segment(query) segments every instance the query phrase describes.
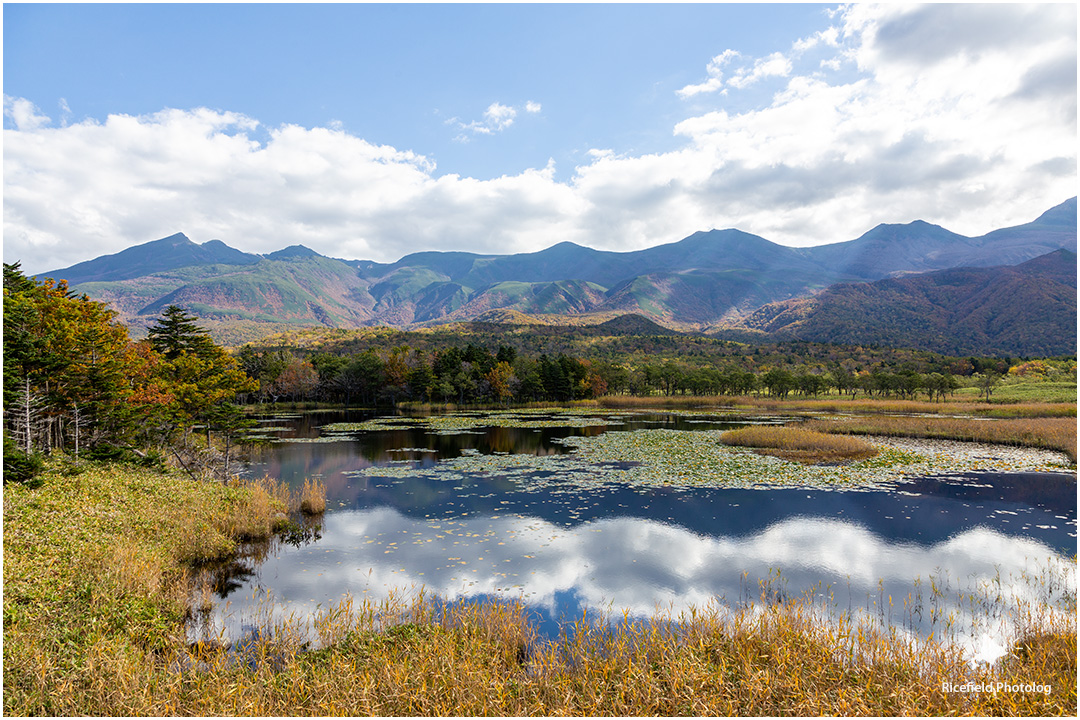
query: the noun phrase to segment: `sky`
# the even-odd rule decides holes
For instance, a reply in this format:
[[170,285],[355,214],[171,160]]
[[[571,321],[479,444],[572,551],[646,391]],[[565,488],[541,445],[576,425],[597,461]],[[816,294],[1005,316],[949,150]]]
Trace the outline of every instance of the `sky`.
[[854,239],[879,223],[932,222],[969,236],[1028,221],[1076,194],[1076,5],[769,5],[497,5],[4,4],[3,11],[3,256],[33,275],[180,232],[199,244],[215,238],[246,252],[265,253],[299,243],[328,256],[389,262],[415,251],[532,252],[566,240],[598,249],[628,251],[676,241],[696,231],[734,227],[785,245],[804,246]]

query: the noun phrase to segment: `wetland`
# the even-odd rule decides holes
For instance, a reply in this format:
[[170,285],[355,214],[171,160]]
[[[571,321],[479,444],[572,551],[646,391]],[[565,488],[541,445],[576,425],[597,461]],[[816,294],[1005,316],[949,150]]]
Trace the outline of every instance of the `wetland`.
[[1048,576],[1075,588],[1076,478],[1066,455],[1046,450],[935,440],[868,438],[878,451],[873,457],[843,464],[807,465],[720,443],[722,433],[749,426],[793,423],[793,416],[703,411],[547,409],[381,417],[341,410],[260,417],[259,435],[269,440],[253,450],[246,474],[274,477],[296,488],[310,477],[325,483],[327,510],[318,527],[293,543],[278,543],[215,587],[214,608],[199,632],[236,638],[267,622],[301,622],[351,597],[374,601],[423,593],[449,603],[495,600],[522,601],[543,636],[551,637],[588,612],[640,618],[710,606],[739,607],[767,592],[778,598],[811,594],[827,612],[873,616],[919,636],[934,633],[945,622],[971,658],[991,660],[1003,655],[1013,628],[1004,616],[990,629],[972,598],[981,592],[1044,603]]

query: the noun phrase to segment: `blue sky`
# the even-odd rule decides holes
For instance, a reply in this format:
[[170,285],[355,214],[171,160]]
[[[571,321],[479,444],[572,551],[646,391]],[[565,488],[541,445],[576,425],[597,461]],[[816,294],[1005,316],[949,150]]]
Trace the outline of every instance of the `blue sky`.
[[4,5],[4,258],[36,273],[181,231],[199,243],[216,237],[247,251],[264,253],[297,242],[332,256],[391,260],[418,249],[525,252],[566,240],[605,249],[628,250],[672,241],[709,227],[737,227],[792,246],[848,240],[878,223],[925,219],[969,235],[1025,221],[1075,193],[1076,6],[930,6],[722,5]]

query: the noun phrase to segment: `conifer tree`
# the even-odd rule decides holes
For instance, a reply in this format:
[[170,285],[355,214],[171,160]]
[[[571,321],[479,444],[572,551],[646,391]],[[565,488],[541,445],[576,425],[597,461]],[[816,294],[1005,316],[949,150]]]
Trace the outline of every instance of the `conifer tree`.
[[169,360],[176,360],[182,352],[203,357],[212,352],[213,344],[206,330],[196,324],[198,317],[190,315],[178,305],[169,305],[162,314],[148,330],[150,340],[155,350],[163,355]]

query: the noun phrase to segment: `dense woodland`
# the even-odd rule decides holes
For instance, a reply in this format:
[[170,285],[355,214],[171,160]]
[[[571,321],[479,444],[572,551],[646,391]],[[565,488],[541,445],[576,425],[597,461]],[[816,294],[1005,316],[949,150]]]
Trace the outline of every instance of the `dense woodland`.
[[154,448],[181,456],[175,449],[191,445],[193,428],[213,430],[228,438],[247,421],[237,403],[311,401],[389,407],[402,402],[505,405],[540,401],[563,402],[612,395],[766,395],[778,398],[816,397],[826,393],[941,400],[962,384],[978,385],[987,398],[1005,374],[1075,379],[1075,358],[1036,360],[1016,358],[954,358],[921,351],[798,343],[753,345],[667,331],[653,324],[635,325],[633,320],[591,328],[518,327],[468,323],[432,331],[408,332],[384,329],[282,338],[261,346],[245,345],[233,354],[218,346],[185,309],[169,305],[153,323],[145,340],[133,340],[108,305],[70,291],[65,284],[27,278],[17,265],[4,265],[4,416],[5,480],[31,476],[40,455],[60,449],[74,456],[113,457],[121,453],[152,461]]

